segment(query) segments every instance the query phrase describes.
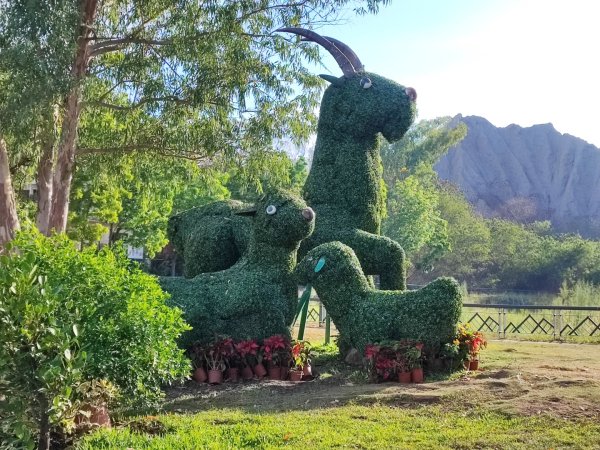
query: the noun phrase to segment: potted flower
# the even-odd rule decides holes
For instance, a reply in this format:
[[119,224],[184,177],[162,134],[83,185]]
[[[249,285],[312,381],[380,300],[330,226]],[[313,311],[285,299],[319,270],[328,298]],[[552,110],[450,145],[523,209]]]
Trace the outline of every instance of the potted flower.
[[226,367],[224,360],[228,350],[227,349],[231,342],[231,339],[221,339],[223,338],[217,340],[207,349],[205,358],[207,362],[208,370],[208,382],[212,384],[221,384],[223,380],[223,372]]
[[93,380],[81,383],[76,389],[77,396],[79,400],[79,406],[75,416],[75,423],[77,426],[98,427],[111,427],[111,422],[109,414],[108,406],[118,395],[118,390],[110,381],[102,379],[93,379]]
[[411,383],[411,371],[407,357],[403,349],[396,352],[396,361],[395,359],[396,367],[396,371],[398,375],[398,381],[401,383]]
[[241,365],[241,359],[239,354],[237,351],[232,339],[225,339],[222,344],[222,351],[223,357],[227,372],[227,377],[229,381],[233,382],[237,382],[239,378],[239,369]]
[[411,371],[411,378],[412,382],[417,383],[422,383],[424,379],[423,373],[422,362],[422,358],[423,354],[422,352],[424,345],[421,343],[410,343],[405,351],[405,355],[407,362],[408,369]]
[[236,351],[239,355],[242,366],[242,379],[247,380],[252,379],[254,375],[252,368],[258,365],[258,352],[260,347],[255,340],[245,340],[235,344]]
[[303,371],[303,379],[312,379],[312,368],[311,364],[312,360],[312,356],[311,354],[312,348],[310,343],[306,341],[303,341],[303,346],[301,350],[304,362]]
[[487,345],[487,341],[482,333],[476,330],[472,335],[468,342],[469,352],[469,370],[478,370],[479,362],[479,354],[482,348],[485,348]]
[[373,382],[377,377],[375,366],[376,360],[380,350],[379,346],[375,344],[369,344],[365,346],[364,355],[367,365],[367,370],[370,378]]
[[263,359],[269,362],[269,369],[268,367],[269,378],[273,380],[281,380],[281,365],[286,353],[286,350],[289,346],[289,341],[282,335],[275,335],[264,339],[262,348],[263,352]]
[[208,377],[205,366],[206,360],[206,349],[198,343],[195,343],[189,350],[189,355],[193,365],[194,370],[192,376],[192,377],[196,382],[201,383],[206,381]]
[[306,358],[306,354],[304,350],[306,344],[302,341],[295,341],[292,345],[291,351],[292,359],[292,367],[289,374],[290,378],[290,381],[301,381],[304,373],[304,367],[307,362]]
[[477,370],[479,363],[479,354],[482,348],[487,347],[487,342],[482,333],[473,329],[469,323],[459,324],[457,338],[459,349],[459,356],[464,362],[465,369],[470,370]]

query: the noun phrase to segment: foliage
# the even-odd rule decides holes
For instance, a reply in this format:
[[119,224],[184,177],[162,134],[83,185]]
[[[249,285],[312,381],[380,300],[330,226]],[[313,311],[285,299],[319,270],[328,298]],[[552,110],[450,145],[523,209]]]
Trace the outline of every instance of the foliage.
[[[432,169],[425,166],[419,166],[415,174],[396,181],[388,197],[388,216],[383,223],[383,234],[397,241],[407,253],[408,258],[412,259],[418,256],[419,268],[424,270],[442,255],[450,250],[450,245],[448,236],[447,221],[441,217],[438,204],[440,196],[434,187],[436,176]],[[416,255],[420,250],[425,248],[426,252]]]
[[351,248],[339,242],[331,242],[317,247],[309,252],[295,269],[300,283],[310,283],[327,309],[342,338],[356,348],[362,351],[367,344],[385,340],[416,339],[432,347],[447,341],[454,336],[462,307],[462,295],[458,282],[449,278],[441,278],[416,291],[379,291],[371,288],[358,260]]
[[[416,110],[415,105],[402,85],[375,74],[366,72],[355,76],[332,79],[332,84],[326,89],[321,104],[316,143],[312,166],[303,191],[308,204],[315,209],[319,221],[314,234],[302,243],[301,255],[320,244],[332,241],[340,241],[351,247],[357,254],[366,273],[380,275],[382,289],[403,289],[405,285],[404,253],[401,247],[390,239],[379,237],[381,220],[385,210],[385,186],[383,182],[381,159],[379,153],[381,132],[390,142],[400,139],[414,120]],[[365,90],[360,83],[360,77],[368,77],[373,85]]]
[[290,347],[290,340],[288,336],[280,335],[275,335],[264,338],[261,348],[264,360],[269,361],[274,366],[285,366],[289,359]]
[[204,354],[206,359],[208,370],[224,370],[227,366],[227,362],[232,356],[235,351],[233,340],[230,338],[217,337],[206,349]]
[[547,224],[534,223],[526,225],[513,223],[498,219],[486,219],[476,214],[461,193],[449,186],[442,186],[439,190],[439,206],[441,215],[448,223],[448,235],[452,251],[442,256],[428,273],[422,272],[418,256],[415,263],[416,269],[412,274],[412,283],[421,283],[445,273],[452,273],[459,279],[475,287],[500,287],[504,289],[512,289],[558,293],[564,283],[568,286],[573,286],[579,280],[598,285],[600,278],[598,269],[600,262],[600,242],[587,240],[575,235],[559,235],[551,233]]
[[[50,270],[43,266],[40,258],[41,248],[32,248],[22,232],[13,244],[7,248],[7,253],[0,256],[0,375],[0,443],[2,448],[33,448],[35,441],[45,439],[50,427],[65,424],[76,402],[76,388],[84,377],[84,364],[86,360],[86,351],[82,349],[82,323],[87,318],[70,292],[70,286],[63,286]],[[52,246],[46,243],[46,247],[49,251]],[[38,239],[37,245],[43,244]]]
[[176,208],[192,207],[228,197],[229,193],[223,183],[227,177],[219,172],[202,171],[192,162],[173,158],[157,160],[146,155],[129,154],[118,158],[102,156],[89,156],[82,159],[83,164],[77,172],[73,182],[69,232],[70,237],[85,244],[96,244],[103,233],[109,232],[109,244],[114,244],[118,241],[137,247],[143,247],[150,258],[167,244],[166,231],[168,218]]
[[452,341],[445,343],[440,349],[440,357],[453,361],[453,367],[456,368],[462,367],[462,363],[469,360],[474,360],[478,359],[480,351],[487,346],[487,341],[482,332],[475,330],[468,322],[459,324],[457,333]]
[[[151,158],[187,158],[206,166],[219,163],[229,168],[271,152],[273,140],[284,135],[296,141],[307,139],[317,121],[314,113],[323,83],[304,66],[321,61],[315,48],[272,32],[282,26],[311,26],[338,21],[341,11],[352,3],[357,14],[374,13],[388,0],[370,0],[362,2],[312,0],[305,2],[246,1],[200,2],[186,0],[175,3],[168,1],[138,2],[131,0],[112,2],[61,0],[49,2],[3,1],[0,23],[0,129],[11,150],[11,172],[19,172],[19,179],[30,181],[40,159],[50,162],[51,170],[64,182],[54,195],[62,198],[69,193],[73,159],[79,171],[90,162],[89,155],[120,159],[124,154],[146,154]],[[61,157],[52,165],[53,158],[44,156],[45,149],[57,149]],[[148,243],[151,254],[164,238],[159,232],[156,241]],[[85,238],[97,236],[100,228],[86,230]],[[145,205],[131,205],[141,217]],[[152,241],[150,230],[143,230],[145,240]]]
[[[193,414],[166,414],[158,416],[170,432],[158,435],[135,432],[125,427],[99,431],[83,439],[79,447],[83,450],[103,449],[118,450],[126,448],[145,448],[149,450],[199,448],[211,447],[216,449],[239,448],[281,448],[285,447],[326,448],[346,448],[359,447],[371,450],[386,448],[406,449],[416,447],[443,450],[461,448],[511,448],[530,449],[571,447],[592,450],[600,438],[600,428],[594,419],[578,419],[568,420],[548,414],[532,415],[516,415],[483,406],[474,406],[469,395],[462,394],[451,408],[424,403],[414,407],[399,407],[395,404],[387,404],[380,398],[372,404],[363,405],[358,402],[348,402],[333,408],[292,409],[256,412],[243,408],[209,409]],[[406,403],[411,399],[405,395],[400,401]],[[224,430],[223,421],[231,425]]]
[[406,134],[399,141],[383,144],[381,154],[384,169],[383,176],[388,188],[392,188],[399,181],[415,173],[420,166],[431,167],[449,149],[457,144],[466,136],[467,128],[462,122],[453,128],[450,117],[439,117],[432,120],[422,120],[410,127]]
[[309,341],[299,341],[295,340],[297,341],[292,341],[291,345],[292,367],[296,370],[301,370],[312,362],[312,347]]
[[2,363],[0,374],[2,390],[10,394],[5,396],[13,406],[20,405],[22,418],[40,417],[37,410],[47,411],[55,425],[76,397],[75,389],[81,380],[106,379],[119,389],[124,404],[152,404],[162,397],[161,385],[185,377],[189,371],[189,363],[175,344],[177,337],[188,328],[181,318],[181,312],[165,305],[166,298],[155,279],[129,263],[123,252],[79,250],[64,236],[47,238],[34,231],[23,231],[13,242],[15,251],[2,257],[0,311],[2,315]]
[[[245,257],[229,269],[218,272],[201,274],[191,279],[177,278],[161,278],[161,284],[172,296],[170,302],[182,308],[193,330],[184,336],[181,344],[185,347],[196,341],[209,342],[215,334],[220,335],[226,334],[237,340],[248,339],[260,340],[275,334],[289,335],[288,327],[292,322],[297,302],[297,284],[292,274],[296,261],[296,255],[300,241],[311,233],[314,227],[314,216],[301,198],[284,191],[277,190],[268,193],[251,209],[244,212],[253,216],[253,228],[248,251]],[[228,222],[222,218],[230,217],[229,205],[213,204],[205,208],[224,208],[226,213],[216,217],[212,225],[196,235],[214,233],[222,224],[228,232]]]
[[364,354],[371,377],[375,377],[378,381],[388,381],[396,378],[399,373],[409,372],[415,368],[421,367],[422,363],[422,352],[424,345],[414,340],[404,339],[402,340],[387,340],[371,344],[365,346]]
[[235,344],[236,352],[240,355],[241,361],[245,366],[254,367],[258,362],[258,355],[260,347],[255,340],[244,340]]
[[119,397],[119,391],[109,380],[93,379],[80,383],[77,388],[78,397],[83,404],[95,406],[99,406],[113,402]]

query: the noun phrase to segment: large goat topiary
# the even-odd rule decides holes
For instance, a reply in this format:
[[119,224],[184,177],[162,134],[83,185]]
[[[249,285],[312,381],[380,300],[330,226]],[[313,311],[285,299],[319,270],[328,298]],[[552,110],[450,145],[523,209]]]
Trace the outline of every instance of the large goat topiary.
[[226,270],[198,275],[191,279],[167,277],[161,279],[161,286],[171,294],[171,304],[178,306],[183,310],[186,321],[194,328],[182,337],[182,345],[187,346],[195,341],[206,342],[218,335],[227,335],[237,339],[260,339],[275,334],[289,335],[289,330],[297,305],[297,283],[293,274],[297,259],[297,253],[301,240],[310,235],[314,228],[314,213],[303,200],[292,194],[279,190],[275,190],[266,194],[253,208],[237,211],[237,215],[252,215],[253,225],[247,251],[237,263]]
[[317,214],[316,228],[312,236],[301,244],[300,255],[325,242],[340,241],[351,247],[355,251],[366,275],[380,275],[380,289],[405,289],[405,270],[404,253],[399,243],[379,235],[385,199],[380,152],[380,133],[390,142],[400,139],[406,132],[414,120],[416,93],[414,89],[405,87],[374,73],[365,72],[363,65],[357,56],[347,45],[333,38],[321,36],[312,31],[299,28],[283,28],[277,31],[299,34],[305,40],[318,43],[333,55],[343,72],[343,77],[321,76],[331,84],[325,91],[320,108],[316,143],[312,165],[304,189],[304,198]]
[[374,290],[361,269],[359,261],[351,248],[339,242],[330,242],[319,246],[309,251],[296,268],[296,273],[300,282],[312,284],[340,333],[340,338],[344,345],[363,351],[366,344],[390,339],[394,340],[408,338],[421,340],[430,348],[436,348],[442,343],[447,342],[455,336],[462,306],[462,295],[458,284],[453,278],[439,278],[421,289],[414,291],[388,291]]

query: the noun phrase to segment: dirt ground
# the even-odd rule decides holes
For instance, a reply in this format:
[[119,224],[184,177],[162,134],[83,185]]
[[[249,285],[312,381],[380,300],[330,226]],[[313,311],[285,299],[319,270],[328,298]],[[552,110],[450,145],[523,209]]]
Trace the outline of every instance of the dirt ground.
[[170,388],[164,410],[172,412],[191,412],[213,408],[240,408],[252,412],[299,410],[338,406],[349,403],[364,404],[378,403],[408,407],[436,404],[449,410],[480,408],[513,414],[533,415],[546,414],[563,418],[583,417],[600,419],[600,345],[533,342],[498,340],[491,341],[481,357],[480,368],[477,372],[461,372],[450,375],[431,375],[424,384],[402,385],[396,382],[368,384],[359,370],[334,360],[325,361],[314,368],[321,375],[313,381],[296,383],[280,381],[255,381],[237,384],[226,384],[215,387],[190,381],[183,386]]

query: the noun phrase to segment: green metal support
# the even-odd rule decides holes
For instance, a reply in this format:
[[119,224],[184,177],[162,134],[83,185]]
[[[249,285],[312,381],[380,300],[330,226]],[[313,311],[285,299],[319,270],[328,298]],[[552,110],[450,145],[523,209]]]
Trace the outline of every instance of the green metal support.
[[329,315],[326,316],[325,325],[325,344],[329,344],[330,343],[331,325],[331,320]]
[[297,340],[304,340],[304,335],[309,305],[312,288],[310,284],[306,286],[306,288],[299,302],[294,323],[295,323],[300,314],[300,320],[298,336]]

